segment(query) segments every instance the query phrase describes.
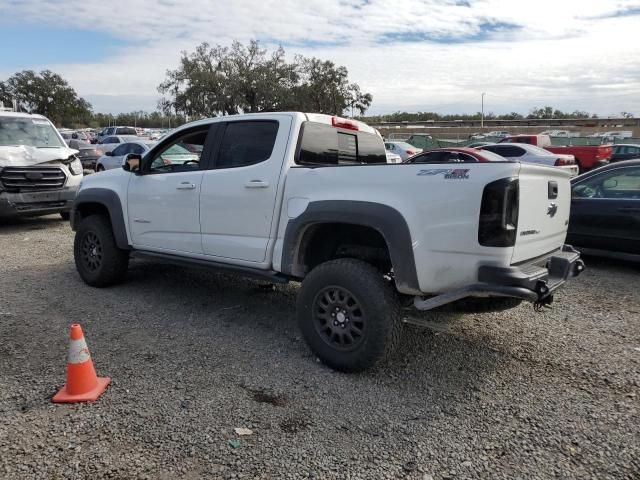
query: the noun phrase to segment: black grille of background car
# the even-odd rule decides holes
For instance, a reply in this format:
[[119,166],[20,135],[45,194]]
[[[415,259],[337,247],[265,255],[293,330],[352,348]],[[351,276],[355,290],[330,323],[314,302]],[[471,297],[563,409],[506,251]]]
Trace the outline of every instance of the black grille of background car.
[[20,167],[5,167],[0,172],[0,182],[7,191],[26,191],[53,190],[63,188],[66,178],[64,173],[59,167],[40,167],[36,168]]

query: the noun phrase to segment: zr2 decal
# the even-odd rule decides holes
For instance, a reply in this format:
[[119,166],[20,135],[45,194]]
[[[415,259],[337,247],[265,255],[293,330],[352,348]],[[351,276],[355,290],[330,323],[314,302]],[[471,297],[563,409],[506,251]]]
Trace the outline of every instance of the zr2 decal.
[[420,176],[430,176],[442,174],[444,179],[469,179],[469,173],[470,169],[427,169],[423,170],[420,170],[417,175]]

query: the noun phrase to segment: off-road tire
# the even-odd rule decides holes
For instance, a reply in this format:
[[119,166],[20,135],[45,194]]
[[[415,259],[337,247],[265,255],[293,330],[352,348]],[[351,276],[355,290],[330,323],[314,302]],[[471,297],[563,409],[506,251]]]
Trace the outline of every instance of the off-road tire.
[[118,248],[113,233],[111,225],[107,217],[100,215],[91,215],[81,221],[77,228],[74,243],[74,258],[77,270],[84,282],[91,286],[98,287],[105,287],[119,283],[124,279],[128,267],[129,255],[128,251]]
[[[389,356],[395,349],[401,337],[402,331],[402,311],[397,293],[391,284],[384,279],[382,272],[364,261],[353,259],[339,259],[326,262],[313,269],[304,280],[297,299],[297,315],[299,327],[306,341],[313,352],[322,362],[334,369],[345,372],[356,372],[371,368]],[[351,294],[351,299],[357,307],[346,307],[353,316],[350,323],[362,325],[361,333],[350,351],[348,345],[331,346],[330,332],[336,330],[335,323],[321,325],[326,315],[322,301],[327,302],[327,297],[333,291],[342,291]],[[340,332],[334,334],[341,336]],[[346,334],[342,334],[343,340]]]

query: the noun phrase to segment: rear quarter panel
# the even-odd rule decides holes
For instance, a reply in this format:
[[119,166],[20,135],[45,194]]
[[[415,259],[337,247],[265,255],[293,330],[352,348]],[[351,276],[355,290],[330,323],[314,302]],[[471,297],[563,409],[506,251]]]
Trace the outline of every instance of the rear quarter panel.
[[[329,200],[348,200],[378,203],[392,207],[404,217],[410,229],[411,244],[404,247],[413,249],[420,289],[423,293],[436,293],[477,282],[477,270],[480,265],[508,266],[511,259],[514,248],[481,247],[478,242],[478,224],[482,194],[485,184],[498,179],[517,175],[521,165],[515,162],[445,165],[416,165],[412,164],[344,166],[313,168],[295,167],[288,170],[283,204],[274,253],[274,268],[280,271],[284,236],[288,222],[304,212],[310,202]],[[451,169],[460,172],[446,178]],[[406,291],[402,293],[420,293]]]

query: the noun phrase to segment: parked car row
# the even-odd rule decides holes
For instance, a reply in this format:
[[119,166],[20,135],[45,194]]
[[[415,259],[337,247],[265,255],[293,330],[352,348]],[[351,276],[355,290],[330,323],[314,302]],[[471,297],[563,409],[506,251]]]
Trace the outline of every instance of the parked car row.
[[[566,171],[572,176],[572,209],[569,228],[569,241],[591,253],[619,256],[640,255],[640,145],[630,144],[590,147],[594,159],[603,152],[609,155],[611,163],[576,177],[578,164],[566,148],[549,146],[548,136],[507,136],[497,143],[478,142],[475,148],[444,148],[424,150],[403,142],[389,141],[384,143],[387,163],[441,164],[506,163],[513,161],[556,167]],[[60,213],[66,219],[83,174],[83,168],[95,168],[99,171],[122,168],[131,154],[143,159],[158,143],[138,136],[114,135],[104,136],[98,146],[77,138],[64,138],[44,116],[0,112],[0,217]],[[176,141],[164,149],[156,159],[157,167],[171,171],[197,165],[204,147],[201,142]],[[465,169],[453,169],[450,178],[464,178]],[[349,145],[344,143],[342,156],[350,157]],[[445,170],[425,170],[437,173]]]

